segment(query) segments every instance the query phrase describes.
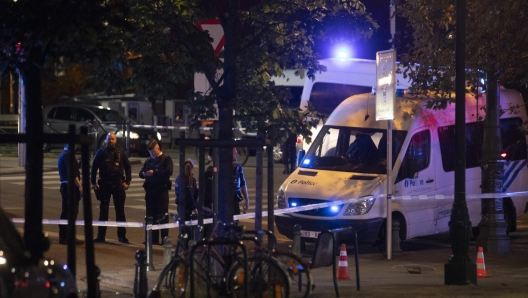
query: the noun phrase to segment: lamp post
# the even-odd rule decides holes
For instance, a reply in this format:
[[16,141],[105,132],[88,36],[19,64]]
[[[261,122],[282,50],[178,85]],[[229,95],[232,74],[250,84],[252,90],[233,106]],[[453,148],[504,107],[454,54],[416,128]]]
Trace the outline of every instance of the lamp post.
[[455,195],[452,212],[449,224],[449,231],[452,250],[453,254],[451,258],[445,266],[445,285],[462,285],[470,283],[476,284],[476,265],[471,262],[468,253],[469,240],[471,229],[466,201],[465,180],[466,149],[465,128],[465,45],[466,23],[466,0],[456,0],[456,52],[455,63],[456,71],[455,90],[456,88],[455,135],[455,152],[457,157],[455,167]]

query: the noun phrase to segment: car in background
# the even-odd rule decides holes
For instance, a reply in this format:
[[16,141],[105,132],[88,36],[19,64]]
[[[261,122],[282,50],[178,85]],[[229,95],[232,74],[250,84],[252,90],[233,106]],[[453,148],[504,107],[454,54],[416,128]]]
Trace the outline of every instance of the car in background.
[[[96,137],[97,148],[104,146],[106,141],[106,135],[111,132],[115,133],[118,140],[118,146],[125,148],[125,140],[123,130],[128,120],[132,125],[136,123],[128,117],[117,111],[97,105],[92,105],[73,103],[66,103],[47,106],[43,110],[44,133],[67,133],[69,124],[75,124],[77,130],[82,126],[88,125],[92,127],[88,132]],[[161,146],[161,137],[160,133],[152,129],[131,127],[130,136],[130,152],[143,156],[148,156],[147,145],[149,140],[153,138],[157,139]],[[44,151],[49,151],[54,144],[44,143]]]
[[37,265],[30,261],[29,253],[24,243],[22,238],[6,213],[0,208],[0,252],[0,297],[35,297],[58,298],[71,298],[78,297],[75,278],[69,269],[67,265],[53,260],[40,260]]

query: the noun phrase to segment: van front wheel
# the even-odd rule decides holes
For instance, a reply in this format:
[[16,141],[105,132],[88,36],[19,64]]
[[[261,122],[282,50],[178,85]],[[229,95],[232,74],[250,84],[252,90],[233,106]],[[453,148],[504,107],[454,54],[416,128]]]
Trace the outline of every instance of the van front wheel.
[[[393,228],[394,230],[396,228],[396,224],[397,224],[399,231],[398,233],[400,242],[401,242],[406,239],[407,228],[406,225],[405,220],[402,215],[398,213],[394,213],[392,216]],[[383,221],[376,244],[382,244],[382,246],[384,246],[386,241],[387,234],[386,233],[386,221]]]
[[[505,203],[503,204],[504,220],[507,225],[506,231],[506,235],[510,235],[510,232],[514,231],[515,225],[514,221],[516,220],[514,216],[512,216],[512,211],[511,206]],[[477,227],[472,227],[472,233],[475,239],[478,237],[480,230],[480,226],[475,226]]]

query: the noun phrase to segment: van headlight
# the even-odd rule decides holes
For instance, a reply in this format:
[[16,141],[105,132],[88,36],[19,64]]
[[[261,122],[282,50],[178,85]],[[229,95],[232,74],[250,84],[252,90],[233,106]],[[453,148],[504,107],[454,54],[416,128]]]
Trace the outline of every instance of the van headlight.
[[369,212],[375,202],[375,198],[367,198],[369,199],[364,199],[358,202],[352,203],[348,206],[343,215],[363,215]]
[[285,195],[285,194],[282,188],[279,188],[277,196],[277,208],[280,209],[284,209],[288,207],[287,201]]

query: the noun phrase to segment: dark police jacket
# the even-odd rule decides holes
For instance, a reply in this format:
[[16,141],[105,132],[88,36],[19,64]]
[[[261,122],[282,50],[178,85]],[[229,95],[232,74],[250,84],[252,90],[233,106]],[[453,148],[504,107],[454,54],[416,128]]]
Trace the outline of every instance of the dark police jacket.
[[185,179],[178,175],[175,181],[175,190],[176,198],[175,202],[178,206],[183,197],[183,190],[186,185],[187,187],[185,190],[185,207],[188,212],[193,212],[191,211],[197,208],[196,203],[199,197],[199,195],[196,180],[193,175],[191,183],[188,180],[186,184]]
[[[145,179],[143,186],[146,191],[153,190],[166,190],[170,189],[171,184],[170,177],[173,172],[173,162],[171,157],[164,154],[162,154],[156,158],[149,157],[145,162],[139,174],[139,178]],[[143,172],[153,170],[154,172],[153,176],[145,176]]]
[[91,174],[91,183],[96,184],[97,171],[99,170],[99,178],[98,185],[114,186],[122,184],[124,182],[130,185],[131,179],[131,166],[125,151],[117,147],[113,148],[107,146],[96,151],[92,165]]
[[[69,160],[71,152],[69,150],[65,149],[61,153],[58,158],[58,169],[60,180],[61,183],[68,182],[68,174]],[[74,173],[74,177],[80,178],[80,173],[79,166],[78,162],[76,162],[73,167]]]

